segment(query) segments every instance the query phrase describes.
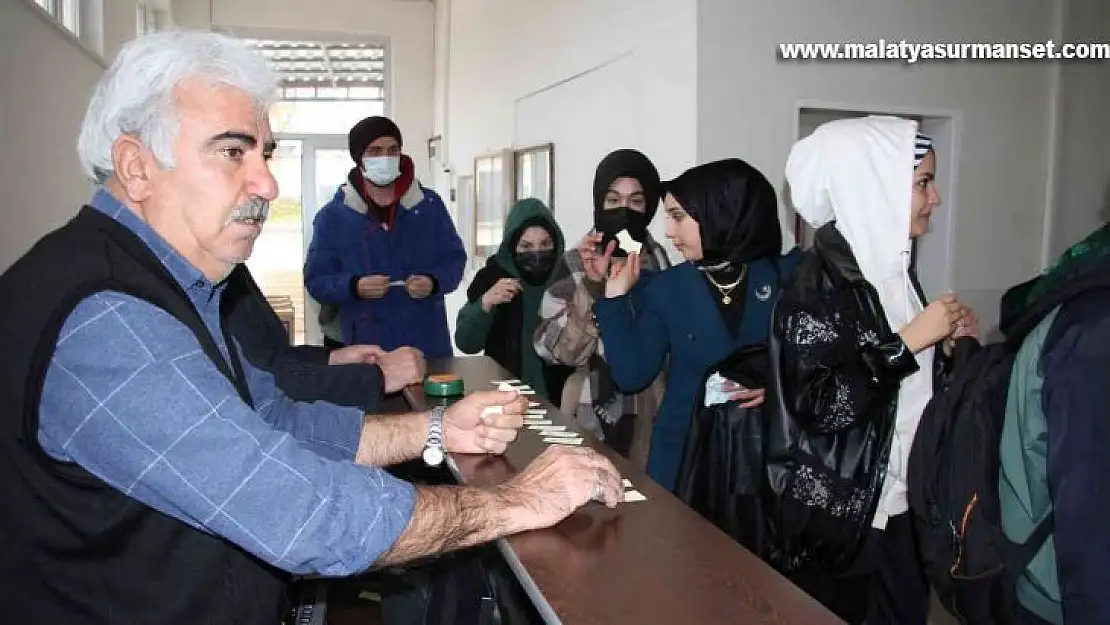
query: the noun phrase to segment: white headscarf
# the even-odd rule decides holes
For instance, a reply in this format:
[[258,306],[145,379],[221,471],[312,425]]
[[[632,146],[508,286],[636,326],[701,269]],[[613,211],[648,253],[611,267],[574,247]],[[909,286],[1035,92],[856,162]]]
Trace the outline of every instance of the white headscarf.
[[837,229],[849,244],[863,275],[878,291],[892,329],[896,332],[907,323],[907,300],[913,292],[908,273],[911,248],[909,233],[916,127],[915,121],[886,116],[870,116],[835,121],[824,124],[793,146],[785,169],[792,200],[799,215],[815,229],[835,220]]
[[[897,333],[922,310],[923,305],[913,288],[909,273],[911,253],[910,224],[913,172],[931,144],[925,136],[918,141],[916,121],[886,116],[873,116],[828,122],[793,146],[787,162],[786,176],[797,213],[812,227],[817,228],[835,220],[835,227],[848,242],[865,279],[875,288],[891,330]],[[886,478],[873,526],[884,529],[888,517],[907,511],[905,475],[909,452],[923,409],[933,394],[932,376],[933,354],[931,349],[916,354],[919,370],[902,381],[899,391],[895,429]]]

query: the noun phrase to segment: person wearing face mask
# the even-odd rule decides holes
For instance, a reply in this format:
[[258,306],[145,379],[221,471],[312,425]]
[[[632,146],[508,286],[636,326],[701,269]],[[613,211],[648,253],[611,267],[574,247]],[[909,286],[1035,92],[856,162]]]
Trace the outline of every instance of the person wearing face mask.
[[593,182],[594,228],[584,238],[578,248],[567,251],[557,265],[540,307],[540,323],[536,330],[534,345],[537,352],[546,363],[575,367],[556,403],[582,427],[642,468],[646,465],[652,426],[663,392],[663,376],[637,393],[621,393],[610,374],[604,345],[600,341],[592,310],[594,302],[602,295],[610,261],[624,263],[628,251],[618,248],[617,235],[624,231],[643,246],[642,254],[645,276],[655,274],[671,265],[666,252],[651,236],[647,228],[656,212],[661,195],[660,177],[654,165],[644,154],[632,149],[620,149],[609,154],[598,164]]
[[304,271],[306,289],[321,304],[337,306],[344,344],[376,344],[389,351],[408,345],[421,350],[429,360],[453,355],[443,297],[459,287],[466,264],[466,251],[441,197],[415,180],[412,158],[402,153],[402,136],[399,128],[386,117],[369,117],[356,124],[349,133],[349,151],[356,164],[331,201],[321,209],[314,221],[313,237],[308,250]]
[[[674,489],[699,390],[707,369],[741,348],[766,343],[773,300],[781,281],[790,274],[799,254],[795,249],[783,257],[776,195],[769,181],[756,169],[740,159],[727,159],[694,167],[665,185],[666,234],[687,261],[661,273],[648,282],[640,282],[641,264],[637,254],[630,254],[627,263],[613,265],[604,288],[604,298],[594,305],[600,333],[609,350],[608,355],[614,380],[622,391],[633,392],[650,383],[667,362],[666,392],[655,422],[648,468],[649,475],[667,489]],[[755,408],[763,402],[763,388],[743,388],[733,383],[728,388],[731,397],[742,400],[744,408]]]
[[906,468],[913,439],[925,407],[942,382],[947,363],[945,352],[955,338],[977,336],[979,323],[973,312],[954,295],[944,295],[927,304],[910,264],[913,239],[925,234],[939,199],[934,182],[936,158],[929,138],[917,133],[917,122],[882,115],[828,122],[792,148],[785,171],[796,210],[816,230],[815,241],[776,305],[771,337],[772,380],[781,421],[767,439],[767,471],[776,549],[772,562],[801,587],[849,623],[925,625],[929,608],[928,587],[919,557],[907,496]]
[[570,371],[568,367],[546,364],[540,359],[533,346],[532,338],[539,321],[540,301],[557,260],[564,251],[564,237],[550,210],[540,200],[529,198],[515,204],[508,215],[501,244],[497,252],[475,276],[467,291],[467,302],[459,311],[455,334],[456,345],[463,353],[474,354],[482,351],[538,393],[549,398],[558,398]]

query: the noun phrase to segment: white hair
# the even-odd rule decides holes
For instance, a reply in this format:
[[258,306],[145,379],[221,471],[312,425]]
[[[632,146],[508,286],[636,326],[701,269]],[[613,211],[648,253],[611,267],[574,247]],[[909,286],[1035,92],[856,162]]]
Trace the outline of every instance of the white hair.
[[235,88],[251,95],[263,111],[276,99],[278,90],[277,77],[268,67],[264,58],[236,39],[216,33],[197,31],[167,31],[141,37],[127,43],[97,84],[87,109],[78,140],[77,151],[84,173],[95,183],[102,186],[113,174],[112,151],[116,139],[125,134],[135,137],[150,149],[163,166],[171,168],[174,164],[172,151],[179,127],[174,101],[174,89],[184,81],[195,78]]

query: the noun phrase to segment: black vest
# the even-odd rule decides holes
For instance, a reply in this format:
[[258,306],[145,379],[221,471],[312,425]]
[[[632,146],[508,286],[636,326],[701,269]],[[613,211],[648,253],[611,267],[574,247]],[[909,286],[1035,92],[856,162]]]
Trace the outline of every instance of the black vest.
[[0,298],[5,308],[0,320],[0,489],[0,585],[5,595],[2,621],[29,624],[274,625],[279,622],[287,575],[221,538],[194,529],[119,492],[75,464],[55,461],[38,445],[38,411],[46,372],[63,322],[81,300],[95,292],[110,290],[137,296],[163,309],[190,328],[204,351],[235,384],[244,401],[251,402],[232,342],[228,344],[232,365],[228,366],[188,297],[141,239],[115,220],[87,206],[68,224],[45,237],[0,277]]

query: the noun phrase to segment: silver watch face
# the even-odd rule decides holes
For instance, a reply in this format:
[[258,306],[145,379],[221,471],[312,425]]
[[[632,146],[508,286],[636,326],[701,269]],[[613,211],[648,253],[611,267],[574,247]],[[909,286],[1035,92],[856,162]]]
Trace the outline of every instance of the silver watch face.
[[428,465],[435,466],[440,464],[444,458],[444,454],[442,450],[436,447],[426,447],[423,452],[423,459]]

